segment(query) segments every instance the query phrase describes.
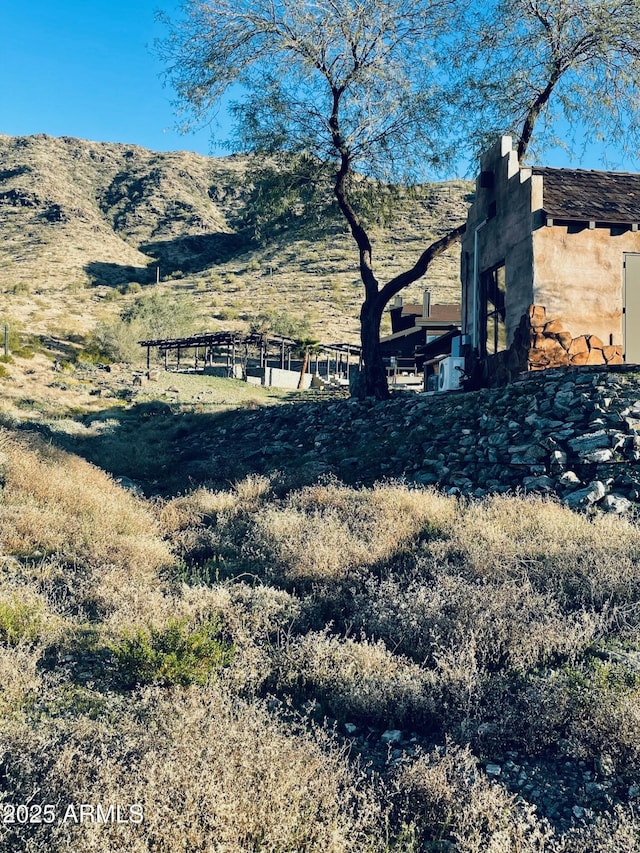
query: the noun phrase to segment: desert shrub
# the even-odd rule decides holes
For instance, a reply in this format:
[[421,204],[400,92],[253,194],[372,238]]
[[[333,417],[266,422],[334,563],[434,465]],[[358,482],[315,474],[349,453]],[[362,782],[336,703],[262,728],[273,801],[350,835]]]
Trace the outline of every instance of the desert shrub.
[[204,684],[212,674],[218,672],[232,661],[233,648],[220,637],[220,623],[213,617],[196,625],[190,625],[186,619],[171,619],[161,630],[151,625],[122,635],[109,644],[114,657],[114,680],[120,687],[129,688],[143,684],[179,685]]
[[142,337],[151,338],[171,338],[186,335],[192,331],[197,319],[193,300],[185,294],[164,293],[154,290],[136,298],[131,306],[121,313],[121,318],[124,323],[137,326],[142,333]]
[[0,600],[0,642],[14,646],[21,642],[32,643],[36,641],[40,634],[43,620],[42,608],[32,601],[20,600],[14,592],[8,599]]
[[591,826],[572,829],[562,840],[562,845],[558,845],[563,853],[636,853],[640,848],[640,830],[637,817],[633,811],[617,806],[612,813],[599,816]]
[[449,573],[436,563],[418,560],[413,577],[407,582],[395,576],[379,580],[371,578],[366,582],[361,599],[355,605],[357,622],[369,634],[378,637],[421,663],[433,664],[443,651],[459,652],[472,644],[477,666],[492,671],[526,671],[561,657],[575,658],[593,641],[602,621],[588,612],[563,614],[559,602],[548,592],[537,592],[525,576],[518,583],[510,579],[467,578]]
[[137,324],[124,322],[120,319],[100,321],[96,326],[87,345],[81,354],[84,360],[95,363],[100,362],[110,363],[115,362],[134,363],[142,358],[142,350],[138,343],[142,336],[142,330]]
[[448,540],[435,544],[434,554],[455,563],[476,576],[497,577],[509,576],[517,580],[525,573],[535,589],[552,592],[566,606],[580,609],[584,607],[602,609],[609,605],[639,600],[640,526],[616,517],[599,516],[592,519],[563,507],[553,500],[531,497],[523,498],[499,496],[464,508],[451,527]]
[[143,352],[137,341],[143,339],[171,338],[186,335],[192,330],[196,320],[193,304],[187,297],[153,292],[136,298],[134,302],[122,312],[119,318],[98,323],[85,350],[86,357],[102,361],[133,363],[141,360]]
[[5,647],[0,646],[0,716],[7,719],[23,710],[36,700],[41,686],[41,677],[39,672],[40,650],[30,645],[20,644],[15,646]]
[[287,579],[334,580],[345,579],[354,568],[385,563],[402,551],[410,550],[419,536],[440,535],[455,512],[455,501],[426,490],[412,490],[396,485],[377,486],[370,489],[352,489],[333,482],[303,489],[289,496],[283,503],[269,506],[256,514],[247,546],[258,558],[279,568]]
[[613,679],[609,674],[603,679],[599,664],[588,661],[573,666],[529,674],[520,678],[497,676],[483,684],[475,709],[476,725],[470,735],[480,747],[496,754],[512,747],[531,755],[547,750],[556,751],[593,764],[604,756],[615,772],[631,782],[640,773],[640,747],[637,736],[640,719],[640,704],[637,682],[632,673],[622,667]]
[[342,640],[324,633],[311,632],[294,640],[282,650],[277,662],[278,689],[293,693],[299,701],[318,699],[328,711],[340,720],[349,720],[383,726],[413,726],[428,727],[433,721],[438,698],[436,680],[431,674],[410,661],[392,653],[380,642],[374,643],[364,639],[357,641],[349,638]]
[[580,670],[569,670],[564,673],[564,688],[571,701],[571,715],[567,725],[567,736],[569,748],[577,757],[588,760],[605,756],[613,771],[633,780],[640,772],[640,743],[637,738],[640,727],[640,676],[623,666],[596,663],[585,664]]
[[55,593],[61,580],[68,584],[68,592],[78,604],[86,595],[108,609],[137,599],[139,590],[157,584],[157,571],[173,562],[167,546],[161,539],[155,520],[138,499],[123,490],[97,468],[72,455],[58,450],[35,439],[16,441],[3,433],[3,448],[6,458],[3,468],[4,485],[0,513],[0,548],[7,554],[15,555],[30,563],[43,588]]
[[432,842],[452,842],[457,853],[542,853],[553,849],[553,831],[545,820],[537,818],[533,807],[517,804],[515,796],[507,793],[501,786],[491,783],[479,772],[476,760],[467,747],[463,749],[450,745],[447,749],[420,756],[400,769],[396,777],[396,821],[412,829],[418,850],[429,849]]
[[125,702],[111,696],[105,713],[95,720],[87,716],[42,719],[38,725],[0,725],[0,753],[6,785],[15,802],[28,802],[34,790],[54,804],[93,803],[122,803],[128,817],[130,804],[141,804],[145,816],[142,824],[65,823],[0,826],[3,849],[76,853],[83,851],[137,853],[151,848],[158,853],[216,850],[248,853],[259,850],[287,853],[383,853],[378,834],[381,810],[370,785],[329,737],[269,712],[264,704],[236,701],[215,686],[185,690],[147,689]]

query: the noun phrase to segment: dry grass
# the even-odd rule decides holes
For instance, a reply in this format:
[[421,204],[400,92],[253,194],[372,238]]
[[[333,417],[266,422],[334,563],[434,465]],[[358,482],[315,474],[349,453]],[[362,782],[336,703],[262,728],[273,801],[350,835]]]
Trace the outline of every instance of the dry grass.
[[5,845],[30,851],[90,850],[129,853],[152,849],[158,853],[216,850],[243,853],[260,850],[287,853],[341,853],[380,850],[374,834],[381,814],[372,791],[340,751],[323,733],[306,731],[271,714],[262,704],[240,702],[215,689],[203,689],[170,696],[149,689],[125,704],[113,702],[110,715],[97,722],[85,716],[73,721],[55,718],[35,732],[24,726],[0,729],[0,755],[15,798],[36,797],[59,803],[121,803],[129,814],[129,804],[142,804],[145,821],[140,825],[108,825],[3,827]]
[[343,721],[356,721],[384,727],[429,728],[436,713],[438,695],[438,684],[434,673],[424,670],[410,661],[390,652],[382,642],[358,641],[349,638],[342,640],[323,634],[309,633],[288,646],[278,657],[278,688],[320,701],[329,714]]
[[352,489],[333,483],[306,488],[290,496],[282,505],[268,506],[254,516],[253,546],[267,560],[272,559],[289,580],[300,579],[333,581],[346,578],[355,568],[383,562],[404,549],[410,550],[418,536],[442,533],[455,516],[456,503],[428,491],[412,491],[397,485],[377,486],[371,489]]
[[420,757],[397,773],[396,784],[401,793],[399,810],[405,824],[420,845],[419,849],[430,849],[422,845],[448,838],[454,839],[456,853],[540,853],[554,849],[552,830],[546,822],[537,818],[533,808],[515,804],[515,798],[479,774],[476,760],[469,750],[451,747]]
[[0,546],[2,553],[26,561],[45,586],[53,587],[63,581],[69,588],[69,594],[80,604],[84,594],[106,610],[133,603],[153,586],[159,569],[170,564],[173,558],[161,539],[153,515],[132,495],[123,491],[104,473],[75,456],[65,453],[34,439],[28,441],[12,439],[5,431],[0,437],[4,459],[2,465],[4,484],[0,513]]
[[[126,492],[98,469],[31,436],[3,429],[0,454],[3,489],[0,501],[0,757],[5,775],[4,796],[68,802],[145,803],[144,825],[4,827],[6,849],[69,851],[224,851],[420,853],[436,842],[449,842],[456,853],[535,851],[551,853],[634,850],[634,817],[627,811],[612,812],[590,827],[562,836],[478,769],[477,755],[503,755],[508,748],[592,763],[606,755],[625,787],[640,773],[638,677],[625,659],[640,647],[639,528],[619,519],[587,520],[548,500],[503,497],[472,504],[394,483],[358,490],[330,481],[283,495],[280,481],[252,476],[221,492],[203,489],[169,500],[150,502]],[[382,781],[366,777],[319,721],[326,717],[368,728],[401,727],[450,745],[443,751],[406,759]],[[136,650],[153,657],[148,675]],[[128,688],[146,680],[163,687]]]

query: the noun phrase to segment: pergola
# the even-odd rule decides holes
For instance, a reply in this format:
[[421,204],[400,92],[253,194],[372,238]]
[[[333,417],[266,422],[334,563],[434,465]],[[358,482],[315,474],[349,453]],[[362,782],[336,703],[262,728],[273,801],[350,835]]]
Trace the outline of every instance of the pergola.
[[[202,333],[179,338],[166,338],[139,341],[140,346],[146,347],[147,370],[151,369],[151,348],[157,348],[160,355],[164,357],[164,367],[168,368],[169,353],[176,352],[176,369],[180,369],[181,360],[187,351],[193,351],[194,363],[195,368],[213,363],[214,357],[221,353],[232,375],[235,375],[235,368],[238,361],[246,365],[250,352],[257,353],[255,357],[260,367],[265,367],[270,358],[276,358],[281,369],[290,369],[292,356],[300,352],[304,345],[302,341],[282,336],[254,333],[245,334],[231,331],[219,331]],[[331,360],[335,365],[335,373],[349,372],[350,358],[355,358],[359,363],[361,356],[361,346],[348,343],[335,343],[329,344],[319,343],[314,347],[315,373],[319,372],[319,362],[326,362],[326,373],[330,373]]]

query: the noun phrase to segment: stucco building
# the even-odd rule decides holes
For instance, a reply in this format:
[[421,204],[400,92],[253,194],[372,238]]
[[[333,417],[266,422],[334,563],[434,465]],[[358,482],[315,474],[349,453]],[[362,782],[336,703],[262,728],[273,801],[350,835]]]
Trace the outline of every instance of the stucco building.
[[482,157],[474,202],[468,213],[467,227],[462,246],[462,322],[485,384],[499,384],[524,371],[574,364],[640,363],[640,174],[520,166],[510,137],[504,137]]

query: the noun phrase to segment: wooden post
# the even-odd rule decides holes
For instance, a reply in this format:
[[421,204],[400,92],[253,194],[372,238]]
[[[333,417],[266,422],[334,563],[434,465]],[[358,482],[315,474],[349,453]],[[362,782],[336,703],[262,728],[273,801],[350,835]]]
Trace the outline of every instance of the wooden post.
[[147,373],[150,369],[150,347],[151,346],[147,345],[146,350],[147,350],[146,359]]
[[280,358],[281,369],[285,369],[285,345],[283,340],[281,343],[281,360]]
[[165,371],[168,370],[168,348],[164,348],[164,367]]
[[181,352],[181,348],[179,345],[177,348],[177,362],[176,369],[179,370],[180,366]]
[[9,355],[9,325],[5,323],[4,332],[4,355],[7,356]]

